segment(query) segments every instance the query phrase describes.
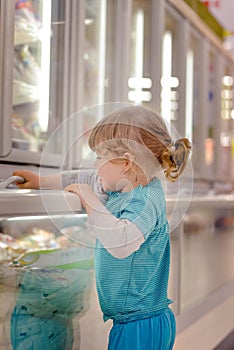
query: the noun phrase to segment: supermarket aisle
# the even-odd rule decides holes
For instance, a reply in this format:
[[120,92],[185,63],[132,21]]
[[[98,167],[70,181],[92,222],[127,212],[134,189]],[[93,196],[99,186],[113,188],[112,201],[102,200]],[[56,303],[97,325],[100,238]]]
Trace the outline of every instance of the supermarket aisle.
[[[182,275],[181,280],[181,307],[183,312],[196,306],[205,298],[206,298],[217,290],[234,280],[234,253],[233,249],[234,245],[234,233],[233,229],[220,229],[208,228],[195,233],[185,233],[183,239],[182,267],[181,270]],[[209,211],[206,215],[212,215]]]
[[[233,330],[234,322],[234,294],[225,299],[220,298],[218,301],[214,299],[214,295],[218,295],[218,291],[223,291],[227,285],[232,283],[234,277],[233,273],[234,253],[233,249],[234,237],[234,229],[208,229],[193,233],[188,233],[184,235],[183,246],[182,273],[182,300],[181,304],[184,315],[177,317],[177,324],[180,331],[177,335],[175,346],[173,350],[234,350],[234,334]],[[192,311],[195,322],[186,328],[181,330],[187,311]],[[197,317],[200,309],[202,308],[204,314],[201,318]],[[212,305],[212,308],[208,309],[208,304]],[[206,298],[206,302],[202,301]]]

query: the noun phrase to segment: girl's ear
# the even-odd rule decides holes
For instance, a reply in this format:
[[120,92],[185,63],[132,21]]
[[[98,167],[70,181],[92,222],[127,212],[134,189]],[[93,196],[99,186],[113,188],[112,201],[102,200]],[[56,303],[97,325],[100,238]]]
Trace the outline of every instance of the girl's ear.
[[130,162],[134,162],[135,158],[136,157],[132,154],[128,152],[126,152],[123,157],[130,161]]
[[124,157],[125,160],[126,158],[125,165],[125,166],[123,170],[123,173],[127,173],[132,167],[134,162],[135,156],[128,152],[126,152],[123,157]]

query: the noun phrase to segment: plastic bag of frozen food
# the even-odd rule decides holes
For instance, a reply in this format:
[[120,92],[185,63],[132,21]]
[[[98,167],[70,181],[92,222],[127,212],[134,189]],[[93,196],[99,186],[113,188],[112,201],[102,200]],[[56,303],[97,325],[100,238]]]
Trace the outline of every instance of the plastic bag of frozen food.
[[14,22],[15,26],[15,30],[14,41],[15,45],[21,45],[27,43],[31,43],[39,39],[39,31],[41,27],[41,21],[39,17],[39,7],[38,9],[34,6],[32,1],[28,0],[15,0],[15,18]]
[[90,294],[93,278],[93,252],[90,248],[77,247],[65,249],[41,251],[26,253],[13,262],[21,272],[18,278],[18,293],[16,299],[16,304],[11,317],[11,342],[14,350],[33,349],[38,347],[31,347],[38,343],[39,348],[52,349],[72,349],[73,337],[73,330],[72,319],[77,315],[81,316],[89,307]]
[[21,266],[25,266],[24,273],[20,275],[18,283],[19,287],[17,302],[17,307],[20,313],[34,314],[39,317],[49,318],[56,314],[60,317],[73,317],[83,310],[87,309],[88,305],[88,298],[85,298],[85,294],[88,294],[91,288],[93,275],[93,261],[92,250],[87,248],[72,248],[68,249],[50,251],[50,250],[27,253],[19,257],[18,261]]
[[29,46],[27,45],[23,45],[14,50],[14,59],[13,76],[14,80],[21,81],[25,82],[25,83],[37,86],[39,82],[40,73],[40,68],[35,58],[30,51]]
[[31,0],[15,0],[15,10],[16,16],[21,18],[25,20],[32,25],[39,27],[41,24],[39,17],[39,13],[36,13],[36,11]]

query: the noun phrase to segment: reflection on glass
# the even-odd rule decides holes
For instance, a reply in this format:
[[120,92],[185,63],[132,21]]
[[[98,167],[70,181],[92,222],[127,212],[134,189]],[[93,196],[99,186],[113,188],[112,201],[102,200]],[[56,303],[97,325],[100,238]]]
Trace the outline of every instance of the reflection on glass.
[[106,0],[86,0],[85,5],[86,5],[85,20],[85,49],[84,53],[85,71],[85,86],[84,103],[84,107],[89,107],[93,105],[99,105],[104,103],[105,73],[105,67],[106,59],[105,61],[106,49],[106,14],[107,8]]
[[231,127],[233,107],[233,79],[228,73],[228,67],[226,67],[225,74],[222,79],[221,103],[221,131],[220,135],[221,155],[221,166],[223,170],[223,175],[229,178],[232,176],[230,170],[230,163],[232,156],[232,146],[233,142],[232,139],[233,137],[231,131],[232,127]]
[[162,88],[161,95],[161,112],[164,119],[168,121],[168,123],[170,123],[171,117],[171,108],[170,104],[171,100],[171,88],[169,84],[169,82],[164,83],[165,81],[170,79],[172,74],[172,35],[170,31],[166,31],[163,38],[162,60],[162,75],[161,84]]
[[131,53],[130,72],[130,76],[128,82],[129,91],[128,94],[128,100],[136,104],[140,104],[150,102],[152,98],[152,95],[150,90],[152,86],[152,81],[150,77],[150,49],[151,25],[150,21],[151,1],[144,1],[140,2],[136,0],[134,0],[132,4],[132,19],[131,40],[130,45]]
[[207,176],[212,178],[215,173],[215,145],[214,141],[215,127],[214,119],[216,114],[216,106],[215,108],[217,98],[216,94],[216,90],[215,88],[217,79],[215,67],[216,63],[216,58],[214,53],[211,49],[209,52],[208,79],[209,77],[208,84],[208,102],[207,107],[208,107],[206,119],[207,119],[207,126],[205,144],[205,161],[207,166],[206,169]]
[[164,34],[163,40],[162,57],[162,69],[161,88],[162,86],[161,93],[161,113],[164,119],[170,124],[170,120],[175,120],[178,118],[179,94],[177,90],[179,83],[179,78],[172,76],[172,32],[168,30]]
[[54,217],[54,225],[47,216],[28,217],[20,222],[18,218],[0,219],[1,228],[0,239],[0,298],[2,307],[0,312],[1,348],[22,350],[29,349],[65,349],[69,350],[80,349],[81,334],[80,327],[83,317],[90,308],[90,295],[93,283],[93,250],[90,246],[79,244],[79,240],[73,241],[70,237],[87,237],[87,231],[84,217],[77,216],[75,221],[68,215],[65,219],[63,215]]
[[205,163],[209,166],[211,166],[213,164],[214,160],[214,140],[211,138],[206,138],[205,141]]
[[42,131],[43,132],[47,132],[48,128],[49,110],[49,94],[50,72],[50,53],[51,49],[50,44],[50,35],[49,35],[51,28],[51,9],[52,3],[51,5],[51,0],[46,0],[48,1],[44,1],[42,11],[42,19],[40,31],[39,30],[40,39],[43,44],[41,50],[41,55],[40,59],[41,63],[41,67],[39,83],[39,101],[40,99],[39,108],[39,112],[38,119],[39,125]]
[[226,120],[231,119],[233,104],[232,106],[233,92],[233,79],[232,77],[227,75],[223,77],[222,82],[223,85],[221,93],[221,115],[222,119]]
[[[105,101],[106,62],[106,39],[107,17],[107,0],[85,0],[85,30],[84,37],[85,43],[83,56],[84,60],[85,77],[84,78],[84,107],[85,109],[91,106],[102,106]],[[96,113],[96,108],[84,111],[83,124],[84,130],[85,132],[91,129],[97,121],[98,117]],[[88,132],[84,135],[84,139],[81,145],[81,158],[84,159],[90,150],[87,144]]]
[[194,67],[194,55],[192,50],[189,50],[187,54],[187,58],[186,77],[186,123],[185,127],[186,137],[188,137],[192,142],[193,122],[193,87],[194,83],[193,79]]

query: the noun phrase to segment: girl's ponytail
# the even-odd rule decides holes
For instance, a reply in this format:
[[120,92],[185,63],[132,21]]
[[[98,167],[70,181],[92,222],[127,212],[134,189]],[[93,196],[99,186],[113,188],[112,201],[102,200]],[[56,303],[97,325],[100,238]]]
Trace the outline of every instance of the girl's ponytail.
[[181,138],[172,143],[164,149],[164,150],[161,155],[160,160],[161,160],[165,175],[168,180],[172,182],[175,182],[182,173],[183,172],[187,162],[187,160],[189,156],[191,148],[191,144],[189,140],[186,138]]

